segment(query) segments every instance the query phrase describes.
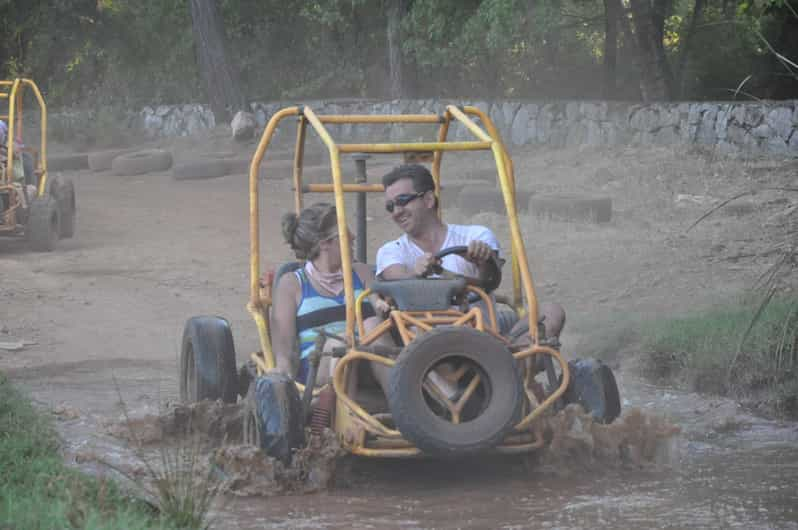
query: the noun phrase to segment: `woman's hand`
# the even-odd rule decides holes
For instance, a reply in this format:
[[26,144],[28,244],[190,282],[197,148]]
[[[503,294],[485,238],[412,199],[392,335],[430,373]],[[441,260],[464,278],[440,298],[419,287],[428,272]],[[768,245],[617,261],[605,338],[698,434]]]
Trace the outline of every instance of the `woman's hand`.
[[384,319],[388,315],[392,308],[390,304],[386,299],[378,298],[374,303],[374,308],[378,316]]

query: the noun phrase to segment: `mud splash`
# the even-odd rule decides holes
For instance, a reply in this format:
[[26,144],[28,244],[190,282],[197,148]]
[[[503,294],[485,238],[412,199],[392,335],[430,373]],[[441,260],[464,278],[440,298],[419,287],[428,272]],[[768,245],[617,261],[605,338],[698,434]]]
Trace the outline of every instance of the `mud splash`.
[[222,491],[238,496],[269,496],[283,494],[301,494],[318,492],[329,488],[335,474],[338,460],[344,453],[334,432],[328,429],[320,435],[313,435],[308,431],[308,444],[295,452],[290,465],[285,466],[280,462],[267,456],[258,448],[248,445],[223,446],[215,451],[210,461],[222,478]]
[[545,470],[564,475],[583,470],[604,467],[627,469],[657,469],[677,465],[679,458],[679,438],[681,428],[660,417],[643,413],[639,408],[632,408],[611,424],[598,423],[578,405],[572,404],[545,420],[544,431],[549,442],[540,455],[540,462],[545,462]]
[[[107,425],[107,433],[138,448],[158,446],[159,450],[200,443],[207,456],[207,464],[221,482],[221,491],[237,496],[267,496],[318,492],[329,488],[335,476],[339,458],[345,454],[335,433],[328,429],[321,435],[307,434],[308,444],[295,452],[291,464],[287,466],[265,455],[259,448],[241,444],[244,409],[242,404],[203,401],[191,404],[169,404],[160,414],[145,409],[125,414],[122,420]],[[603,468],[639,470],[673,467],[679,458],[679,438],[681,428],[659,417],[644,413],[638,408],[630,409],[608,426],[597,422],[578,405],[570,405],[541,421],[547,444],[533,457],[531,469],[562,476]]]
[[311,493],[327,489],[334,475],[338,458],[344,454],[336,434],[327,428],[320,436],[306,432],[307,445],[295,452],[289,466],[265,455],[258,447],[241,444],[244,413],[244,404],[225,404],[219,401],[205,401],[189,404],[167,404],[163,412],[157,413],[148,408],[124,413],[122,419],[106,424],[106,433],[130,444],[137,458],[157,465],[157,459],[150,458],[147,453],[183,451],[188,447],[190,452],[203,451],[206,462],[201,467],[201,475],[211,471],[219,483],[220,491],[238,496],[269,496],[281,494]]
[[220,401],[205,400],[191,404],[167,403],[162,411],[156,411],[149,407],[133,411],[125,411],[120,419],[106,423],[106,432],[112,436],[140,446],[168,443],[190,436],[199,436],[210,445],[220,445],[229,442],[235,443],[241,439],[243,426],[244,410],[242,404],[226,404]]

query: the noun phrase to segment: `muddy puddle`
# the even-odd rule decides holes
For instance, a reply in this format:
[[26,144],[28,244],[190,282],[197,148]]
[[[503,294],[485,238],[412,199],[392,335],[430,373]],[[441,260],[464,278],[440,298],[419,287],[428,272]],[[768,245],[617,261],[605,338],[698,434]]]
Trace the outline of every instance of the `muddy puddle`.
[[240,431],[236,408],[219,404],[130,411],[128,419],[135,428],[135,438],[120,418],[107,419],[62,409],[58,426],[65,439],[66,459],[93,473],[108,474],[111,467],[146,480],[147,472],[140,455],[156,460],[161,447],[174,447],[182,438],[186,424],[201,427],[205,461],[212,460],[226,491],[213,514],[214,528],[621,528],[798,528],[798,425],[765,420],[747,414],[731,402],[647,385],[632,377],[618,374],[626,413],[610,427],[594,424],[577,409],[567,408],[550,421],[551,447],[534,458],[487,457],[453,460],[373,460],[339,457],[331,438],[311,441],[315,446],[299,455],[291,469],[263,457],[253,448],[230,443]]

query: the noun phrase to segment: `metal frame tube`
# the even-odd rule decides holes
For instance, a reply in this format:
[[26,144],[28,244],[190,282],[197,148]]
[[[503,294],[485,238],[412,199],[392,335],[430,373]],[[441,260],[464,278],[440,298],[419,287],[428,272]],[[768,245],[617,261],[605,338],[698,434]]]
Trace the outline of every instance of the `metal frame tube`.
[[414,152],[433,151],[437,150],[444,151],[467,151],[486,150],[491,148],[491,142],[482,141],[478,142],[448,142],[444,143],[436,142],[403,143],[348,144],[341,144],[337,146],[341,153],[367,152],[368,153],[391,153]]
[[439,115],[421,114],[385,115],[360,115],[354,114],[352,115],[321,115],[317,117],[321,123],[340,124],[364,124],[373,123],[377,124],[394,123],[439,123],[443,120]]
[[259,175],[260,165],[266,150],[280,121],[289,116],[299,115],[299,107],[290,107],[276,112],[269,121],[266,127],[250,164],[249,177],[250,211],[250,300],[246,307],[255,320],[267,369],[272,369],[276,365],[269,336],[268,322],[260,296],[259,276],[260,272]]
[[344,284],[344,296],[346,304],[346,330],[345,335],[348,345],[354,345],[354,300],[354,291],[352,277],[352,264],[349,235],[347,228],[344,196],[343,183],[340,165],[340,153],[344,151],[337,146],[324,126],[315,113],[309,107],[305,107],[303,112],[305,116],[322,139],[329,151],[330,156],[338,226]]

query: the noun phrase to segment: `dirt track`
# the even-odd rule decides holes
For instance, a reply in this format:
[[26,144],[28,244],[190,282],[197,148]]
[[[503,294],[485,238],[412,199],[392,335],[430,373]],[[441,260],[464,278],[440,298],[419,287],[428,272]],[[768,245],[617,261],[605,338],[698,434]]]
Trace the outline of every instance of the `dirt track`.
[[[65,173],[77,186],[78,226],[75,239],[61,242],[55,253],[32,254],[21,241],[0,240],[0,341],[30,340],[24,351],[0,351],[0,367],[45,406],[66,406],[82,417],[116,417],[119,413],[117,387],[130,408],[174,399],[177,391],[176,363],[183,322],[191,315],[209,313],[223,315],[232,322],[239,362],[257,347],[255,328],[245,309],[248,293],[248,203],[246,178],[239,174],[212,180],[174,182],[167,173],[123,177],[86,171]],[[543,300],[560,300],[568,312],[563,352],[575,356],[599,345],[611,327],[642,317],[684,312],[736,295],[762,272],[770,259],[745,257],[767,247],[780,227],[767,224],[783,203],[772,203],[778,196],[758,195],[748,211],[733,216],[720,212],[686,235],[683,230],[709,207],[677,195],[726,197],[765,181],[796,185],[794,172],[775,163],[739,164],[664,150],[624,150],[609,152],[543,151],[514,154],[518,185],[538,191],[580,191],[613,196],[614,218],[605,226],[522,219],[535,278]],[[290,258],[277,230],[279,215],[293,204],[289,180],[264,180],[262,221],[267,231],[262,244],[273,264]],[[378,243],[398,233],[382,212],[380,198],[369,201],[370,255]],[[493,227],[506,243],[506,223],[495,214],[468,215],[450,210],[444,217],[451,222],[476,222]],[[453,157],[444,163],[444,179],[465,174],[489,162]],[[645,389],[625,372],[628,350],[610,360],[637,389],[631,402],[646,405]],[[326,500],[343,517],[320,527],[352,525],[349,504],[336,497]],[[201,151],[203,146],[174,145],[184,160]],[[304,500],[286,500],[286,518]],[[777,518],[794,516],[794,508],[780,507],[786,511]],[[441,515],[433,525],[447,527],[447,518]],[[416,505],[406,497],[406,512]],[[447,486],[435,478],[436,488]],[[493,521],[486,513],[482,523]]]

